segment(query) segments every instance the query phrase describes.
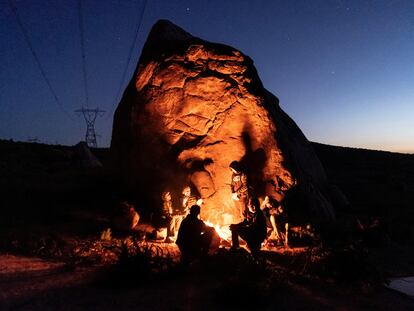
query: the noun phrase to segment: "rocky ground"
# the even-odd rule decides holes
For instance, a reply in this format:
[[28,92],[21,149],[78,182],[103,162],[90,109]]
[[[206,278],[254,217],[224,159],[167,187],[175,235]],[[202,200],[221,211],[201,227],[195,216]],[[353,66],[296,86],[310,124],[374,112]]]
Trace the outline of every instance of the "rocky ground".
[[[313,144],[331,180],[343,190],[351,202],[347,208],[339,212],[346,219],[357,219],[368,229],[353,242],[327,246],[317,243],[309,247],[280,248],[263,251],[259,258],[253,259],[244,251],[234,253],[224,249],[207,260],[183,268],[178,261],[178,251],[174,245],[143,242],[139,236],[115,232],[108,239],[101,239],[101,233],[110,227],[115,203],[125,195],[112,181],[105,169],[84,169],[72,147],[19,143],[0,141],[0,310],[101,309],[182,310],[207,309],[334,310],[414,310],[414,301],[382,286],[388,277],[414,274],[414,254],[410,202],[414,180],[414,156],[335,147]],[[106,166],[107,150],[93,150]]]

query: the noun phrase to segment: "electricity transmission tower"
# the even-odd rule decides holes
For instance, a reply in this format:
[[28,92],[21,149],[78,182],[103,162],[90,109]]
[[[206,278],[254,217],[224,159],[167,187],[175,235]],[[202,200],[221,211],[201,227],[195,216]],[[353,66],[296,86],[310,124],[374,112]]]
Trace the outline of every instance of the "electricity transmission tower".
[[97,146],[96,135],[94,127],[95,121],[98,116],[102,117],[106,110],[102,110],[98,108],[92,109],[83,107],[83,108],[76,110],[75,111],[75,112],[78,116],[83,115],[87,125],[85,140],[88,146],[96,148]]

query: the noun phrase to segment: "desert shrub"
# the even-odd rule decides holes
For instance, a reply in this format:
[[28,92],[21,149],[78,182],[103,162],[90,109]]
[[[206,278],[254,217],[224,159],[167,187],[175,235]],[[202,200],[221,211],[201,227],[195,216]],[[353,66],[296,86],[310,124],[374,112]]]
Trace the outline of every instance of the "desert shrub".
[[286,275],[270,267],[264,258],[254,258],[248,253],[243,251],[237,252],[231,252],[225,250],[210,258],[206,267],[206,271],[210,276],[220,280],[219,285],[212,290],[211,295],[213,301],[224,309],[236,310],[255,309],[266,309],[278,295],[283,293],[287,286],[287,280]]
[[57,236],[54,235],[40,234],[33,232],[22,232],[20,233],[9,233],[0,238],[0,250],[11,253],[20,255],[42,257],[40,258],[56,259],[64,257],[67,253],[68,246],[66,242]]
[[324,278],[328,278],[336,282],[341,283],[368,285],[382,284],[385,280],[385,276],[379,268],[377,264],[375,264],[370,255],[368,249],[362,247],[357,245],[349,245],[349,246],[341,248],[324,249],[319,252],[317,259],[312,261],[307,268],[307,272]]
[[108,266],[106,271],[95,280],[101,285],[113,288],[125,288],[139,286],[158,280],[169,275],[176,266],[176,264],[167,250],[155,244],[140,241],[134,238],[129,238],[121,242],[121,246],[117,248],[119,255],[118,259],[115,264]]

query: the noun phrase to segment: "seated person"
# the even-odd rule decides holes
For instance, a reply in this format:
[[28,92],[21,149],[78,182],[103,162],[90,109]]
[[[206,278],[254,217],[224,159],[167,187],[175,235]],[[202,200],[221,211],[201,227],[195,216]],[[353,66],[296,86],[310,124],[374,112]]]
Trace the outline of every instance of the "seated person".
[[200,207],[197,205],[193,205],[190,209],[189,213],[181,223],[178,233],[178,235],[176,243],[180,249],[183,261],[190,261],[199,257],[207,255],[212,239],[214,233],[214,229],[208,226],[201,220],[198,217],[200,213]]
[[185,186],[182,192],[181,202],[183,211],[183,213],[185,216],[189,214],[190,209],[193,205],[197,205],[201,206],[203,200],[199,198],[195,195],[193,193],[190,186]]
[[232,233],[232,248],[235,249],[239,248],[239,237],[246,241],[248,247],[254,256],[261,248],[261,244],[265,239],[267,234],[266,225],[266,221],[265,217],[260,209],[258,200],[254,198],[250,198],[247,205],[247,209],[244,221],[240,223],[230,225],[230,229]]
[[269,238],[270,239],[278,241],[279,243],[286,244],[287,236],[285,230],[287,230],[288,223],[287,222],[287,217],[285,212],[279,202],[271,199],[267,195],[262,203],[261,208],[270,221],[272,232]]
[[138,223],[140,218],[133,205],[125,201],[120,204],[119,212],[118,210],[118,212],[114,219],[114,225],[115,229],[123,231],[126,231],[134,229]]

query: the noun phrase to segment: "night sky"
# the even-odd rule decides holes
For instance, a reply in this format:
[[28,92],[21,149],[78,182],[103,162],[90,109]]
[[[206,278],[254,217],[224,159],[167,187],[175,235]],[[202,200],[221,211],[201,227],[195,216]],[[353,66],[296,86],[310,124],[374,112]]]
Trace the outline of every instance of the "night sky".
[[[327,144],[414,153],[414,1],[371,1],[311,0],[261,1],[223,0],[195,1],[150,0],[145,4],[145,0],[82,0],[82,7],[85,63],[88,99],[87,104],[82,63],[82,55],[78,0],[0,0],[0,138],[24,141],[36,137],[42,143],[72,145],[85,138],[85,121],[73,112],[83,106],[98,107],[107,111],[105,115],[97,119],[98,146],[110,146],[113,112],[135,68],[142,48],[151,27],[159,19],[168,19],[194,35],[210,41],[228,44],[242,51],[253,59],[265,87],[279,98],[281,107],[293,118],[309,140]],[[58,101],[45,81],[11,7],[15,7],[35,53]],[[145,9],[136,42],[132,45],[144,5]],[[132,46],[132,52],[128,68],[127,63]]]

